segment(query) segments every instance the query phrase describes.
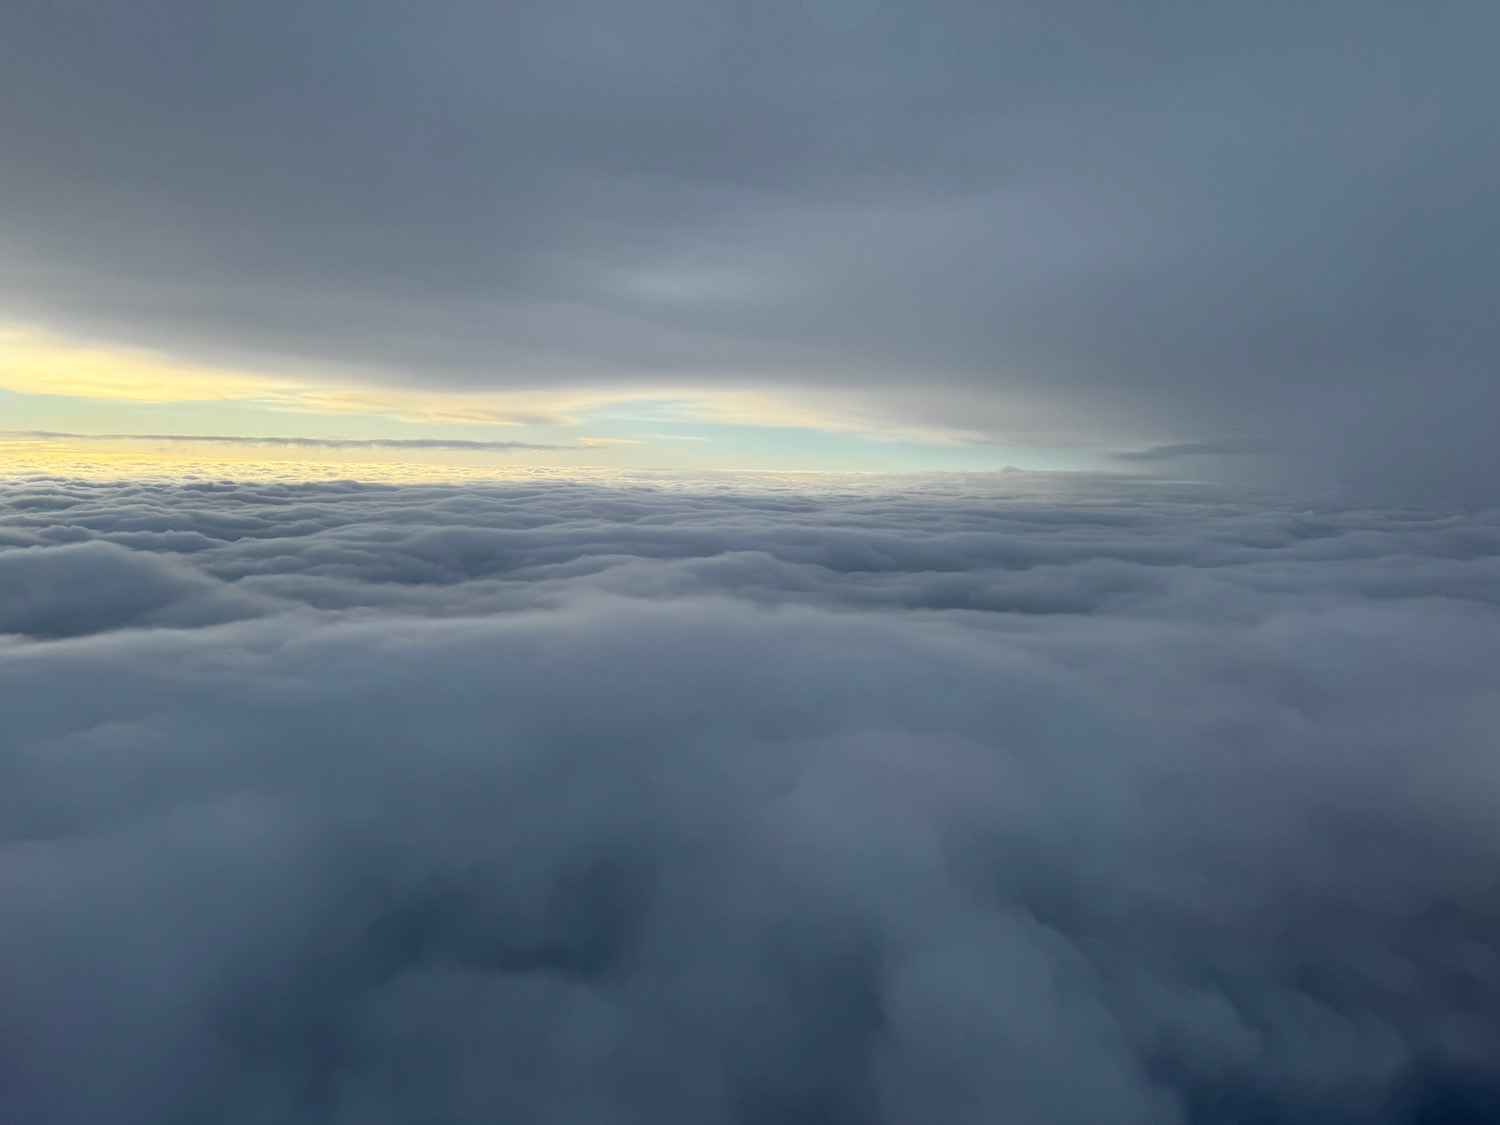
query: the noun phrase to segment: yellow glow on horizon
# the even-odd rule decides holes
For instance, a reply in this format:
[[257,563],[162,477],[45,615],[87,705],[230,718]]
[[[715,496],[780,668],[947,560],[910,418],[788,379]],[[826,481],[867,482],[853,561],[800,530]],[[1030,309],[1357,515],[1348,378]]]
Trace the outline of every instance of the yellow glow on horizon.
[[269,449],[145,449],[92,443],[86,448],[62,442],[0,442],[0,477],[22,477],[39,475],[93,478],[142,477],[270,478],[300,480],[357,478],[366,482],[475,479],[487,480],[541,476],[606,475],[617,471],[605,466],[516,464],[458,456],[425,455],[421,461],[405,460],[371,451],[321,451],[316,458],[294,451]]
[[142,348],[80,343],[27,326],[0,326],[0,388],[20,392],[141,403],[236,402],[299,413],[380,415],[407,422],[506,424],[569,424],[572,420],[568,408],[589,402],[589,397],[490,392],[428,391],[283,376],[186,362],[161,352]]
[[[0,323],[0,390],[135,404],[219,403],[302,414],[377,417],[418,424],[569,426],[585,424],[590,413],[618,410],[643,421],[698,422],[855,433],[875,439],[950,444],[973,436],[931,427],[912,427],[852,407],[849,395],[781,387],[751,390],[744,385],[690,386],[646,381],[636,385],[603,387],[580,384],[505,391],[426,390],[343,378],[277,374],[193,363],[153,349],[76,341],[32,326]],[[584,439],[586,444],[623,443],[631,439]]]
[[38,330],[16,326],[0,326],[0,388],[28,393],[152,402],[258,397],[277,385],[272,380],[246,373],[186,365],[148,350],[74,343]]
[[497,452],[478,450],[421,448],[285,446],[257,444],[223,445],[211,442],[163,441],[136,438],[75,440],[63,435],[52,437],[0,436],[0,477],[51,475],[93,477],[206,475],[224,477],[268,475],[300,479],[355,478],[363,480],[488,478],[535,474],[607,473],[620,471],[605,458],[592,457],[582,442],[577,450]]

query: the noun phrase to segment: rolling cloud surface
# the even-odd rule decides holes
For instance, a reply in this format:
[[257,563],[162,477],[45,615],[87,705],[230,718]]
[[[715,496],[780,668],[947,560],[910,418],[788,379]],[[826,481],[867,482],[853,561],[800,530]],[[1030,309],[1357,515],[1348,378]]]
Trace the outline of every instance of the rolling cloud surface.
[[0,1116],[19,1125],[63,1123],[710,1122],[779,1123],[1467,1123],[1500,1120],[1500,828],[1500,513],[1380,506],[1115,478],[1014,475],[918,478],[518,479],[496,484],[18,479],[0,499]]

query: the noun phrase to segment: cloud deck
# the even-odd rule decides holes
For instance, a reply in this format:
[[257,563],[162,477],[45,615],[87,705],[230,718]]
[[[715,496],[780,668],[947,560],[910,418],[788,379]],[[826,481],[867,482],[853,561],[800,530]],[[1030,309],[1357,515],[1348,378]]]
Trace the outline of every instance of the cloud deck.
[[1486,1122],[1500,1087],[1500,839],[1492,819],[1500,788],[1500,515],[1334,505],[1199,487],[1017,475],[779,486],[744,478],[429,484],[17,480],[0,497],[0,989],[0,1107],[7,1122],[865,1122]]

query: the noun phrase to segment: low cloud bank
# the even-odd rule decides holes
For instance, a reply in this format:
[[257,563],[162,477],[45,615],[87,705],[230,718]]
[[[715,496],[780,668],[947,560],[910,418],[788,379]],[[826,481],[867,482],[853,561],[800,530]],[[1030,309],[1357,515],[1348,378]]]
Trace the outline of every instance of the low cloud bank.
[[1015,476],[822,485],[530,482],[483,486],[18,480],[0,500],[0,1060],[0,1114],[7,1122],[403,1122],[1090,1123],[1485,1122],[1500,1116],[1500,514],[1354,508],[1191,487]]

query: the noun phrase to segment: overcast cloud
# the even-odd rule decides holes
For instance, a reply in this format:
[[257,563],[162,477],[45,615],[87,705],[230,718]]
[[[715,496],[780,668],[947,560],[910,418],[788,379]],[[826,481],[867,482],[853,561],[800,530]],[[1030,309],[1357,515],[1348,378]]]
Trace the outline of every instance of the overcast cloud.
[[[1463,1125],[1500,1121],[1500,740],[1500,316],[1500,7],[1491,0],[511,0],[9,1],[0,15],[0,383],[9,476],[0,480],[0,1123],[12,1125]],[[528,470],[527,463],[997,466],[1028,444],[1036,464],[1123,472],[859,476]],[[244,464],[223,480],[184,458],[256,455],[383,459],[380,484]],[[437,484],[394,460],[489,460]],[[173,480],[150,475],[141,441],[177,456]]]
[[1180,3],[1169,0],[694,0],[200,4],[14,0],[0,38],[0,298],[14,317],[188,355],[434,388],[745,388],[813,393],[825,414],[875,425],[940,427],[969,438],[1118,447],[1258,442],[1301,475],[1353,474],[1381,485],[1487,491],[1494,476],[1500,225],[1497,210],[1500,9],[1487,0]]
[[1017,473],[994,477],[828,479],[819,488],[749,477],[518,481],[486,485],[23,479],[5,487],[0,526],[0,900],[0,1115],[8,1122],[632,1122],[1403,1123],[1491,1122],[1500,1082],[1496,800],[1500,800],[1500,516],[1366,507],[1195,487]]

